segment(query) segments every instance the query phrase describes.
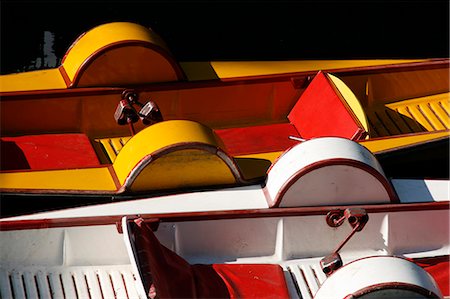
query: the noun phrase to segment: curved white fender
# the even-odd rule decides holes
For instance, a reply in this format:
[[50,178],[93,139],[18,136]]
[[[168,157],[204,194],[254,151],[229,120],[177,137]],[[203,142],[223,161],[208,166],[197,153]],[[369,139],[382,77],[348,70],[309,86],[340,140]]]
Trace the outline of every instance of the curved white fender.
[[390,256],[372,256],[351,262],[339,269],[327,278],[315,295],[314,299],[334,298],[338,299],[351,298],[439,298],[443,297],[434,279],[423,269],[414,263],[402,258]]
[[373,154],[363,146],[348,139],[336,137],[322,137],[303,142],[293,147],[283,154],[273,165],[268,173],[264,190],[269,206],[289,207],[310,206],[385,203],[393,202],[398,200],[394,190],[384,173],[380,165]]

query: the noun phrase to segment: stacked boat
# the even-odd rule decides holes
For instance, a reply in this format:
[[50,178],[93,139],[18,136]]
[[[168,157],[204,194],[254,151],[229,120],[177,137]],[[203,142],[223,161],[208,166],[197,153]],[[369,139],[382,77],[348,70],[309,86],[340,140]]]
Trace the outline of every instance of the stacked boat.
[[379,298],[449,298],[450,207],[449,184],[449,59],[395,60],[204,62],[177,62],[162,39],[152,31],[135,23],[105,23],[83,34],[70,46],[59,68],[1,76],[1,149],[0,298]]

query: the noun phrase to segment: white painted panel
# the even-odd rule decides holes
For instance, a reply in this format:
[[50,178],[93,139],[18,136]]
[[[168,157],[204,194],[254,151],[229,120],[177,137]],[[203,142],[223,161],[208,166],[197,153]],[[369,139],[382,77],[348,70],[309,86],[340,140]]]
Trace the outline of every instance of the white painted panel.
[[267,208],[268,206],[260,184],[256,185],[215,190],[213,191],[191,192],[179,194],[142,199],[130,200],[128,201],[88,206],[34,214],[7,218],[5,220],[45,219],[52,218],[93,217],[99,216],[151,214],[203,211],[232,210],[259,209]]
[[0,297],[4,299],[12,299],[13,297],[13,295],[9,278],[9,275],[7,271],[3,269],[0,269]]
[[391,253],[395,255],[400,254],[405,254],[418,252],[437,251],[437,255],[450,254],[450,214],[448,210],[435,210],[433,211],[416,211],[397,213],[389,213],[389,249]]
[[123,240],[122,235],[118,233],[117,229],[115,225],[104,225],[100,226],[73,227],[66,230],[65,239],[65,263],[68,265],[103,265],[125,264],[129,263],[129,260]]
[[364,170],[355,167],[344,165],[332,165],[317,169],[304,175],[291,185],[283,197],[279,207],[319,206],[332,205],[348,205],[361,204],[390,203],[389,195],[381,182],[371,174]]
[[276,237],[278,218],[255,218],[253,219],[239,219],[231,220],[184,222],[176,225],[176,246],[178,253],[185,258],[192,262],[231,262],[237,258],[250,257],[273,256],[275,252]]
[[[389,288],[389,284],[393,285],[401,283],[421,288],[435,294],[441,298],[442,296],[436,284],[432,278],[425,270],[411,262],[400,258],[384,256],[385,257],[372,257],[359,260],[345,265],[333,274],[329,276],[322,286],[316,294],[315,298],[320,299],[333,298],[340,299],[347,298],[347,294],[352,294],[362,290],[376,292],[384,289]],[[392,293],[396,292],[395,287],[389,298],[395,298]]]
[[[298,172],[312,165],[324,162],[331,159],[345,159],[361,163],[377,172],[385,178],[383,170],[373,154],[364,147],[357,143],[344,138],[330,137],[325,137],[308,140],[297,145],[286,152],[274,163],[267,176],[265,189],[267,193],[269,206],[274,205],[278,195],[283,189],[286,183]],[[313,183],[320,184],[320,180]],[[298,206],[303,206],[300,201]],[[340,204],[339,200],[335,205]],[[318,201],[317,205],[322,205]]]
[[62,282],[61,281],[61,277],[59,272],[55,272],[57,273],[49,273],[48,276],[50,287],[52,294],[52,298],[64,298]]
[[[325,215],[319,215],[321,216],[285,217],[284,222],[284,254],[287,259],[295,259],[311,257],[322,257],[331,253],[351,232],[351,227],[346,220],[341,226],[334,228],[327,225]],[[387,236],[384,228],[384,214],[370,214],[368,222],[362,231],[356,233],[341,250],[340,253],[343,258],[352,257],[359,257],[368,255],[383,254],[387,253]]]
[[424,180],[418,179],[393,179],[392,183],[402,203],[427,202],[450,201],[450,180],[434,180],[428,179]]
[[47,275],[45,272],[41,271],[37,271],[35,275],[36,275],[36,279],[39,290],[40,297],[43,298],[51,298],[51,291],[49,286],[49,282],[47,279]]
[[38,292],[36,283],[35,278],[33,274],[29,272],[24,272],[23,275],[24,285],[26,290],[27,298],[28,299],[38,299]]
[[63,229],[37,229],[34,230],[0,231],[0,259],[3,266],[10,264],[33,265],[57,265],[62,263],[63,259]]

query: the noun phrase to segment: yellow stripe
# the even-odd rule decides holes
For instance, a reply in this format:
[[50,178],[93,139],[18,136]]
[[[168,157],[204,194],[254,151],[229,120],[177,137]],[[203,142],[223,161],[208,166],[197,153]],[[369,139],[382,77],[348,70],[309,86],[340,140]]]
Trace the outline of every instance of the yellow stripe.
[[116,158],[120,151],[123,147],[128,141],[128,140],[132,137],[128,136],[127,137],[105,138],[99,139],[95,139],[95,142],[99,142],[102,146],[103,149],[111,162],[112,163],[114,162]]
[[445,129],[449,129],[450,127],[450,121],[448,113],[444,110],[443,105],[440,105],[440,101],[438,102],[433,102],[428,105],[430,105],[430,109],[435,113],[445,128]]
[[384,136],[388,136],[400,134],[405,134],[414,132],[437,131],[448,129],[449,125],[448,102],[450,97],[450,93],[443,93],[434,95],[411,99],[390,103],[383,106],[379,106],[367,112],[368,117],[375,130],[378,134],[371,134],[371,137]]
[[403,136],[396,137],[386,138],[375,140],[371,140],[361,141],[360,144],[364,146],[368,149],[373,153],[377,153],[383,151],[395,149],[400,147],[418,144],[441,138],[450,136],[450,131],[445,131],[443,132],[436,132],[420,134],[415,134]]
[[[325,71],[338,69],[362,67],[387,65],[407,63],[420,62],[427,61],[425,60],[397,60],[316,60],[292,61],[258,61],[236,62],[210,62],[210,64],[219,78],[223,79],[227,78],[251,76],[271,75],[278,74],[300,72],[313,72],[321,70]],[[196,73],[188,69],[185,73]],[[195,65],[187,65],[191,67]]]
[[68,88],[67,87],[58,69],[50,69],[48,70],[44,70],[27,72],[14,74],[4,75],[0,76],[0,92],[26,91],[35,90],[62,89]]
[[109,171],[107,167],[101,167],[99,168],[73,169],[65,170],[34,171],[26,172],[0,173],[0,189],[18,189],[41,190],[75,190],[80,191],[84,190],[89,191],[116,191],[116,187]]

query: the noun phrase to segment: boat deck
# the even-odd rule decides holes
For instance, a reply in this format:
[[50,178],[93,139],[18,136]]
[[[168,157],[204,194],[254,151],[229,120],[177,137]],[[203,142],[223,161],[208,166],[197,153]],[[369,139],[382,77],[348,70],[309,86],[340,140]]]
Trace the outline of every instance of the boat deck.
[[[94,299],[99,298],[103,299],[114,298],[139,298],[136,287],[135,273],[130,265],[71,266],[54,266],[50,267],[40,266],[16,267],[12,266],[0,269],[0,293],[2,299],[23,298],[87,298]],[[287,261],[282,264],[290,297],[294,299],[312,299],[327,278],[319,266],[319,258],[307,259]]]
[[1,298],[5,299],[14,298],[97,298],[139,298],[136,291],[135,282],[135,275],[130,265],[104,265],[102,266],[59,266],[49,267],[41,266],[19,267],[10,267],[0,269],[0,288]]
[[[139,298],[135,285],[136,281],[134,272],[131,265],[103,265],[99,266],[54,266],[50,267],[40,266],[16,267],[12,266],[0,269],[0,293],[2,299],[23,298],[88,298],[92,299],[99,298]],[[291,298],[301,298],[308,299],[313,297],[326,278],[319,265],[319,259],[310,259],[306,260],[289,262],[283,268]]]

